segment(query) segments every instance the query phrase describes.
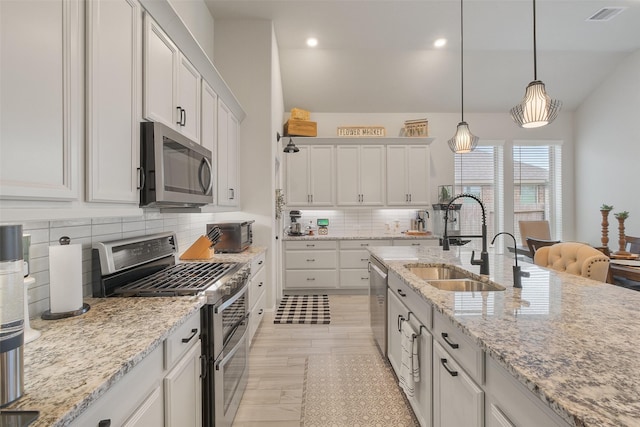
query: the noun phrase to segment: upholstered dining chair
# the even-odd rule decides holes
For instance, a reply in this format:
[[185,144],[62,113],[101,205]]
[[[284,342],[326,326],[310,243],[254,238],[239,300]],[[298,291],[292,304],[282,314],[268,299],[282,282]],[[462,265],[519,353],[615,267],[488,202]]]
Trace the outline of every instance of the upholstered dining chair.
[[550,228],[549,221],[545,220],[520,220],[519,223],[519,229],[521,238],[522,246],[525,247],[527,246],[526,237],[543,240],[551,240]]
[[609,265],[609,258],[598,250],[584,243],[572,242],[563,242],[548,246],[542,247],[537,250],[534,256],[534,264],[555,270],[593,279],[602,282],[606,282]]

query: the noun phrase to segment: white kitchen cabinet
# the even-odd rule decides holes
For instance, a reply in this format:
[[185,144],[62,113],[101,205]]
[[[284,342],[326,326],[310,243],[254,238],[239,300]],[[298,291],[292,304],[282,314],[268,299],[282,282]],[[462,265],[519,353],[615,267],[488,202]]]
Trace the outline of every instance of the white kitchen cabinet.
[[249,332],[248,341],[251,346],[253,337],[263,319],[266,305],[267,272],[264,266],[266,257],[266,253],[262,253],[251,261],[251,275],[248,293],[250,317],[249,320]]
[[334,202],[334,179],[335,175],[334,162],[334,146],[300,146],[298,153],[285,156],[286,164],[286,200],[289,206],[332,206]]
[[86,2],[87,83],[86,88],[87,113],[86,117],[87,133],[87,202],[139,203],[138,181],[142,89],[142,10],[137,0],[97,0]]
[[337,242],[332,240],[330,241],[286,241],[284,246],[285,252],[284,258],[285,272],[285,289],[334,289],[338,287],[338,281]]
[[405,305],[405,301],[414,300],[413,294],[407,294],[404,289],[388,288],[387,297],[387,355],[396,375],[400,375],[402,356],[402,336],[401,327],[403,322],[409,322],[416,333],[414,344],[418,346],[420,377],[419,381],[414,384],[415,391],[413,396],[406,396],[409,401],[421,427],[427,427],[432,425],[432,378],[431,374],[432,360],[432,349],[433,341],[429,329],[431,308],[424,302],[417,302],[419,310],[412,310]]
[[429,167],[430,161],[429,146],[421,145],[398,145],[396,146],[387,146],[387,205],[392,206],[426,206],[430,204],[430,184],[429,180],[430,176]]
[[[201,145],[211,151],[214,157],[213,160],[214,166],[216,162],[217,120],[217,111],[218,95],[210,85],[203,79],[202,81],[201,98],[201,137],[200,139]],[[213,175],[216,176],[215,165]]]
[[164,403],[162,391],[162,385],[159,384],[150,394],[132,415],[123,425],[123,427],[136,427],[159,426],[164,425]]
[[165,33],[152,18],[149,14],[144,14],[144,44],[143,48],[144,68],[144,95],[143,113],[146,120],[161,122],[181,132],[195,142],[199,142],[200,136],[200,74]]
[[0,62],[2,66],[0,79],[0,199],[78,200],[80,194],[80,157],[84,115],[83,92],[84,70],[82,33],[84,17],[81,12],[81,2],[76,0],[50,0],[36,3],[23,1],[0,1]]
[[217,141],[218,155],[217,163],[218,171],[218,205],[225,206],[239,206],[238,171],[238,148],[239,140],[238,136],[239,128],[239,124],[233,113],[221,99],[218,99]]
[[201,351],[201,345],[199,339],[164,378],[165,412],[165,426],[170,427],[179,427],[183,426],[198,427],[202,426],[202,404],[201,365],[200,361]]
[[344,206],[379,206],[384,205],[385,181],[385,158],[383,145],[375,145],[373,146],[337,146],[336,151],[337,177],[337,204]]
[[445,349],[434,339],[433,350],[433,427],[447,427],[451,426],[480,427],[484,426],[484,392]]
[[391,246],[391,240],[341,240],[339,243],[339,260],[340,270],[339,287],[342,289],[368,289],[369,285],[369,251],[366,249],[370,246]]

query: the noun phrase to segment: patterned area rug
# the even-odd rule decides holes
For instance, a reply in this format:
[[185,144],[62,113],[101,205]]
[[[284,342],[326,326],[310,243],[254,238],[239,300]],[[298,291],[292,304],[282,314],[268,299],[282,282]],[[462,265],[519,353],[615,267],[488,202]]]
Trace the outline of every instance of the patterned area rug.
[[319,355],[308,357],[305,373],[301,427],[363,427],[367,426],[398,427],[418,427],[418,423],[399,387],[389,364],[385,363],[380,355]]
[[279,305],[274,320],[274,324],[330,324],[330,319],[329,299],[327,295],[285,295]]

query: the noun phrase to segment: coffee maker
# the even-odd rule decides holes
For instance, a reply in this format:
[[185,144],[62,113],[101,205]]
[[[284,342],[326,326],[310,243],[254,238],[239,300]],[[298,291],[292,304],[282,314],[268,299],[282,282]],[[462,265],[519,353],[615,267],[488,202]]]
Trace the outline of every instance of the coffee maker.
[[293,236],[300,236],[304,235],[302,225],[298,220],[302,217],[300,210],[292,210],[289,212],[290,220],[290,224],[286,231],[288,235]]

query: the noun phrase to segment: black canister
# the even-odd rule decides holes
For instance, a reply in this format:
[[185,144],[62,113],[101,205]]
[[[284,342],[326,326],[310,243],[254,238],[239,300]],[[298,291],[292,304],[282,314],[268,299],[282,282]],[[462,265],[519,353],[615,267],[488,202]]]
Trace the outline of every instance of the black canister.
[[24,337],[24,288],[23,263],[22,225],[1,225],[0,230],[0,407],[4,407],[22,396],[24,389],[23,345]]

